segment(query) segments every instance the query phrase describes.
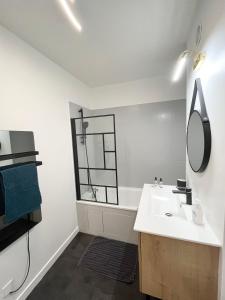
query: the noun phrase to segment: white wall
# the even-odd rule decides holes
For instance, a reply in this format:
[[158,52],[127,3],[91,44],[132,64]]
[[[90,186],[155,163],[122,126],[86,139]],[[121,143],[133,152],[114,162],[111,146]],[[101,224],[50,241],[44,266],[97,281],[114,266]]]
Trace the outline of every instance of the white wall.
[[93,96],[93,100],[90,104],[92,109],[97,109],[114,107],[131,105],[164,101],[185,99],[185,82],[186,81],[182,80],[176,84],[171,82],[171,71],[167,71],[164,76],[160,76],[133,81],[120,84],[109,85],[95,88],[92,89]]
[[[212,138],[212,149],[210,161],[208,166],[204,173],[198,174],[193,172],[187,162],[187,176],[195,196],[199,197],[205,207],[208,220],[213,228],[219,239],[223,241],[224,231],[225,195],[225,162],[224,158],[225,150],[225,141],[224,137],[225,121],[225,90],[224,86],[225,78],[225,4],[224,0],[201,0],[199,13],[196,19],[188,45],[191,50],[195,42],[195,37],[197,24],[202,22],[203,28],[203,35],[200,49],[206,53],[206,60],[203,66],[197,71],[193,72],[191,62],[189,65],[187,85],[187,114],[189,114],[191,100],[195,78],[200,77],[202,82],[203,91],[205,98],[206,106],[211,124]],[[222,262],[223,266],[222,300],[225,300],[225,254]]]
[[[77,220],[75,202],[75,189],[73,169],[72,144],[70,126],[69,100],[86,106],[89,100],[89,88],[80,82],[12,34],[0,27],[0,129],[11,130],[25,130],[34,131],[36,148],[40,153],[38,160],[43,160],[43,166],[38,168],[39,182],[43,200],[42,209],[43,221],[32,230],[30,238],[31,252],[31,271],[25,286],[29,284],[34,277],[62,244],[75,230],[77,226]],[[26,244],[26,237],[22,237],[2,252],[0,252],[0,290],[10,278],[15,278],[15,287],[19,285],[24,277],[27,259]],[[21,292],[17,294],[6,299],[16,299]]]

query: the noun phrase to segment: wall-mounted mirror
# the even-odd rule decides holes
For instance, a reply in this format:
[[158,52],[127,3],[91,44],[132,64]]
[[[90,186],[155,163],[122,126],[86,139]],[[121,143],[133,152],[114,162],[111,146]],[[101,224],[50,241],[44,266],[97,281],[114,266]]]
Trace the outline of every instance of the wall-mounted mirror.
[[[187,131],[187,149],[189,161],[191,167],[194,172],[203,172],[206,168],[208,164],[210,156],[211,148],[211,133],[210,124],[207,113],[201,85],[200,79],[196,79],[194,89],[191,107],[188,124]],[[198,103],[195,101],[198,100]]]

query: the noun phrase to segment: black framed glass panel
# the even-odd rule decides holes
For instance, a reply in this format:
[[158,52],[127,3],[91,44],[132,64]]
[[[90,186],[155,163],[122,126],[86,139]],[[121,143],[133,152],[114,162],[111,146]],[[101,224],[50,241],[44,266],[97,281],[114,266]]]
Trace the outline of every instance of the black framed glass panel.
[[[82,109],[80,112],[82,117],[71,119],[74,156],[74,163],[76,179],[77,200],[82,200],[93,201],[111,204],[118,204],[118,183],[117,166],[116,143],[115,118],[115,114],[108,115],[90,116],[84,117]],[[112,188],[112,191],[107,191],[108,188]]]

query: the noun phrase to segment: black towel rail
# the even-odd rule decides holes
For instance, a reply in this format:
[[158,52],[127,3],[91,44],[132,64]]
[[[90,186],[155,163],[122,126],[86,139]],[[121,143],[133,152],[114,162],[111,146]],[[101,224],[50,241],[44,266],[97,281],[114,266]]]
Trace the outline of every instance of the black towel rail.
[[[28,152],[24,152],[8,154],[0,155],[0,161],[4,161],[14,159],[29,157],[38,155],[40,153],[37,151],[30,151]],[[42,165],[42,162],[40,161],[26,161],[28,162],[23,162],[19,164],[24,164],[35,163],[37,167],[38,166]],[[17,163],[13,163],[12,165],[15,164]]]

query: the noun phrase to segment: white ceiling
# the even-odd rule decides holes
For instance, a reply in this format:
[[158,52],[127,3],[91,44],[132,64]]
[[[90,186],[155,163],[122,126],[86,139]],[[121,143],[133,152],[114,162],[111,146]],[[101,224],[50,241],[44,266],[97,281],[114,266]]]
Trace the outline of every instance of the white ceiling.
[[70,4],[83,29],[82,33],[77,33],[62,11],[57,0],[0,0],[0,23],[67,70],[80,80],[91,86],[98,86],[134,80],[149,77],[163,73],[164,68],[168,68],[178,55],[184,49],[193,19],[196,6],[196,0],[76,0],[74,4]]

